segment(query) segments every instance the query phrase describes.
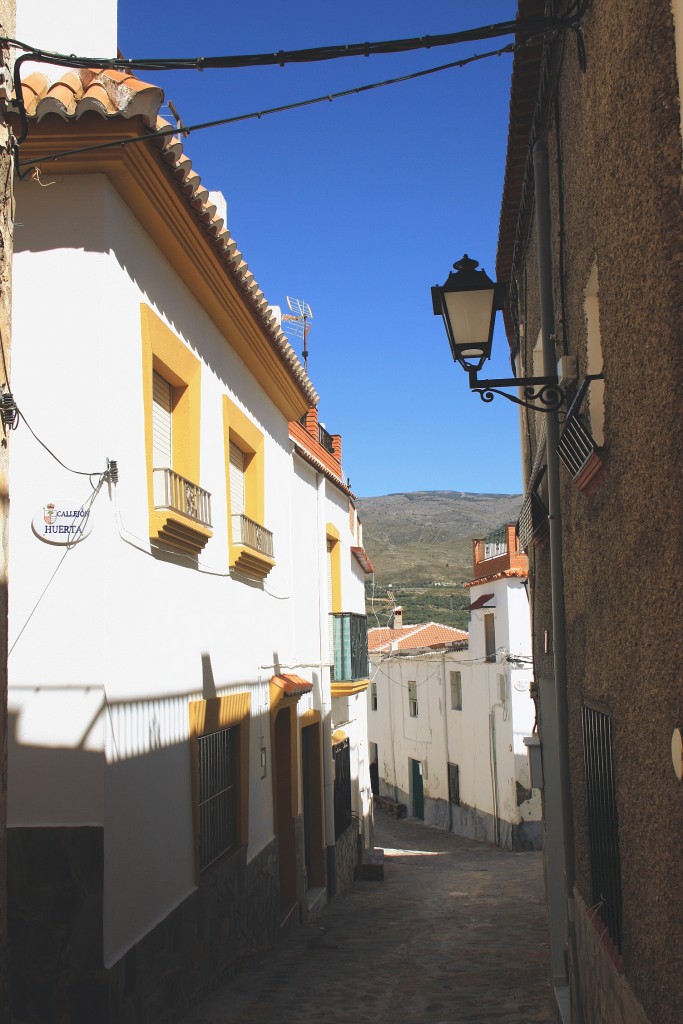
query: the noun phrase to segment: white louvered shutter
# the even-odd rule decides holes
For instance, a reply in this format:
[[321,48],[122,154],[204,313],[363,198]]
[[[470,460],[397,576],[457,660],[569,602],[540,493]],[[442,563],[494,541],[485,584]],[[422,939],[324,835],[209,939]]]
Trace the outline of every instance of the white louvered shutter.
[[[244,457],[244,452],[231,440],[230,445],[230,500],[231,506],[230,511],[232,515],[243,515],[245,511]],[[233,518],[233,530],[241,531],[241,524]]]
[[158,468],[172,468],[172,385],[154,370],[153,375],[153,400],[152,421],[153,439],[153,467]]

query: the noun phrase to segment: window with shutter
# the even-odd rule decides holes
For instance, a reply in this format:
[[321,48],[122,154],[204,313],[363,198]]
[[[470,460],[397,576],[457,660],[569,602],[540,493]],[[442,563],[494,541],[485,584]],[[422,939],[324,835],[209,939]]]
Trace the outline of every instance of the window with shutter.
[[153,371],[153,397],[152,420],[153,464],[154,468],[172,468],[172,385],[156,371]]

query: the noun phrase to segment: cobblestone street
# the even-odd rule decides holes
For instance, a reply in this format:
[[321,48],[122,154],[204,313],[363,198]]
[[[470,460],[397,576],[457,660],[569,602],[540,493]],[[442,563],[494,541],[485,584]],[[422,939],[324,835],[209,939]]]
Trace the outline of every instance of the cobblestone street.
[[555,1024],[550,991],[541,857],[540,853],[510,853],[429,828],[413,820],[396,820],[378,812],[375,817],[376,846],[385,848],[385,881],[362,881],[326,906],[320,916],[282,941],[274,950],[246,962],[241,971],[184,1019],[184,1024],[342,1024]]

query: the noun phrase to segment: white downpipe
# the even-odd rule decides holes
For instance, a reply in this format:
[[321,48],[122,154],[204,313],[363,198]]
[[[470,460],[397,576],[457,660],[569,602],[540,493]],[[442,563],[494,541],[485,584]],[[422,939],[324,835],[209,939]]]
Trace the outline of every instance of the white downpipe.
[[[332,716],[328,614],[327,587],[320,585],[319,590],[319,647],[321,667],[322,736],[324,796],[325,840],[326,846],[335,847],[334,810],[334,777],[332,769]],[[318,578],[322,581],[327,579],[326,513],[325,488],[325,477],[318,473],[316,477],[317,495],[318,550]]]
[[496,710],[498,707],[505,708],[501,701],[496,701],[490,706],[489,719],[489,730],[490,760],[494,818],[494,833],[496,846],[500,846],[500,830],[499,797],[498,777],[496,743]]

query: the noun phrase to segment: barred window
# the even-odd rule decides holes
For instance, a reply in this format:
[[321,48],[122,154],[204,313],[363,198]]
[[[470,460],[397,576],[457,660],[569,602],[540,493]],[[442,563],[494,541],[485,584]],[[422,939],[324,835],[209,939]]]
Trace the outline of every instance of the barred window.
[[376,711],[378,708],[378,703],[377,682],[373,681],[370,686],[371,706],[371,711]]
[[409,711],[410,717],[416,718],[418,716],[417,681],[409,681],[408,686],[408,693]]
[[584,705],[582,712],[584,759],[586,780],[589,839],[593,902],[616,948],[621,951],[622,931],[622,910],[621,877],[617,813],[610,716]]
[[451,704],[451,710],[462,710],[462,687],[461,672],[457,671],[450,671],[450,678]]
[[454,804],[459,805],[460,803],[459,780],[459,766],[448,762],[448,779],[449,801]]
[[345,740],[333,746],[332,751],[335,769],[334,792],[335,840],[352,824],[350,743],[349,738]]
[[197,737],[198,759],[199,858],[200,871],[204,870],[218,859],[221,855],[238,844],[238,787],[237,783],[239,727],[232,727]]

